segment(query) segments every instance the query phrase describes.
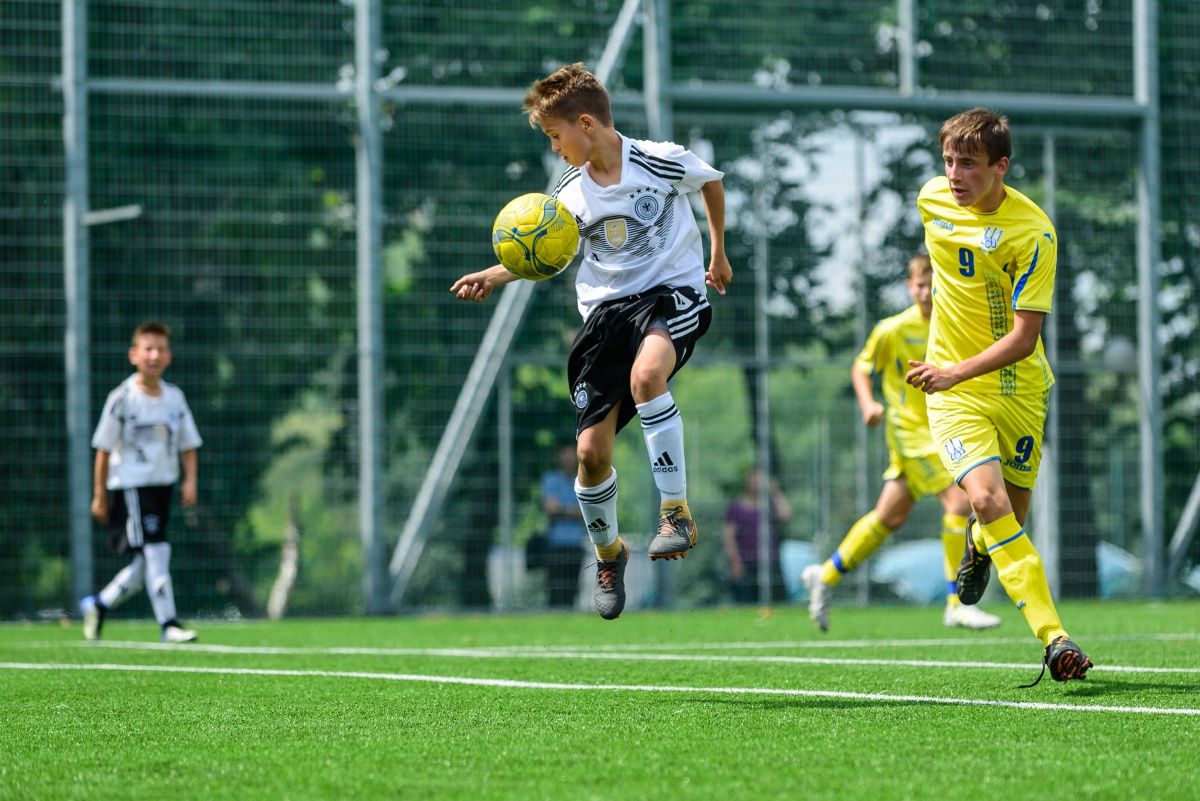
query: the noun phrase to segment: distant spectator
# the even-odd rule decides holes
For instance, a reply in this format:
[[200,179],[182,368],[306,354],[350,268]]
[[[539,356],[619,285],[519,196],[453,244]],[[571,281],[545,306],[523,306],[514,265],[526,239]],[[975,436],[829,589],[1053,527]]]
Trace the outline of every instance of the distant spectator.
[[565,444],[557,451],[557,469],[543,475],[541,482],[541,507],[547,518],[545,565],[547,569],[548,604],[552,607],[569,607],[574,605],[579,591],[579,576],[588,540],[583,522],[583,516],[575,491],[578,464],[574,444]]
[[[745,476],[742,494],[731,501],[726,510],[724,529],[724,546],[729,565],[731,590],[735,602],[743,604],[755,603],[760,599],[759,582],[760,549],[759,544],[759,498],[761,475],[757,468],[752,468]],[[769,529],[771,600],[777,602],[787,600],[780,561],[780,543],[779,528],[792,519],[792,509],[775,478],[771,478],[770,490],[771,521]]]

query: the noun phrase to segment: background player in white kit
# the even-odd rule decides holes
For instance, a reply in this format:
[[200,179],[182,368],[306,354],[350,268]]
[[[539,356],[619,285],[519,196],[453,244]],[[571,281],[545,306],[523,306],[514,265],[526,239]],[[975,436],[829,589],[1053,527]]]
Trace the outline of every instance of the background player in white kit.
[[81,602],[86,640],[99,640],[106,611],[113,609],[145,586],[162,633],[162,642],[178,643],[196,640],[196,633],[181,626],[177,620],[173,589],[169,571],[170,545],[165,539],[171,499],[183,465],[179,502],[186,507],[197,503],[197,449],[203,444],[182,390],[161,378],[171,361],[170,330],[164,323],[148,322],[135,329],[128,358],[137,371],[109,394],[91,443],[96,450],[92,516],[109,526],[109,547],[117,553],[132,552],[133,558],[98,595],[85,597]]
[[[635,415],[640,417],[654,478],[661,498],[658,530],[648,549],[651,560],[683,557],[696,542],[697,528],[687,504],[682,420],[666,383],[687,362],[712,319],[705,284],[723,294],[733,274],[724,250],[724,175],[677,143],[631,140],[613,128],[609,96],[602,83],[579,63],[562,68],[531,86],[523,102],[531,123],[550,137],[552,150],[569,165],[553,193],[577,219],[584,253],[576,277],[577,302],[585,321],[571,348],[568,365],[571,398],[576,408],[578,471],[575,489],[597,557],[596,608],[604,619],[615,619],[625,607],[624,571],[630,553],[617,528],[617,476],[612,464],[615,436]],[[500,265],[461,277],[451,288],[461,299],[484,301],[496,287],[518,279]],[[686,197],[693,192],[701,193],[712,243],[709,265],[705,270],[700,232]]]

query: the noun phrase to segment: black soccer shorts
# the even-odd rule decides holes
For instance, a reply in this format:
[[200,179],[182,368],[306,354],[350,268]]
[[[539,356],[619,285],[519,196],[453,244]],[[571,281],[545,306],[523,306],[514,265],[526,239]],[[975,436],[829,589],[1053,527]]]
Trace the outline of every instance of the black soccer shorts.
[[643,293],[602,303],[590,313],[572,345],[568,362],[568,379],[577,419],[577,434],[602,420],[617,403],[621,404],[617,422],[619,432],[637,413],[630,386],[630,375],[639,347],[647,332],[655,327],[668,330],[675,348],[676,362],[672,376],[685,365],[694,352],[696,343],[711,324],[712,310],[705,296],[692,288],[660,286]]
[[148,543],[166,542],[166,531],[174,485],[143,487],[109,491],[110,504],[107,543],[111,552],[119,554],[138,549]]

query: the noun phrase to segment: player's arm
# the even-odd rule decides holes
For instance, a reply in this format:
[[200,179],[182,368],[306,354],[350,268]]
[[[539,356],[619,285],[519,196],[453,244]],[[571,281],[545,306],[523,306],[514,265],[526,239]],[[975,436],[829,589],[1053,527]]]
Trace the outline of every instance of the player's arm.
[[108,451],[97,449],[94,464],[94,478],[93,497],[91,505],[91,514],[98,522],[107,523],[109,515],[109,504],[106,484],[109,470],[110,455]]
[[966,380],[990,373],[1021,361],[1035,352],[1045,314],[1037,311],[1017,310],[1014,314],[1014,325],[1012,330],[981,352],[956,364],[945,367],[938,367],[917,361],[908,361],[911,368],[906,375],[906,382],[929,394],[949,389]]
[[711,252],[709,269],[706,273],[706,284],[716,289],[721,295],[725,294],[725,287],[732,281],[732,270],[725,252],[724,238],[725,216],[725,198],[722,180],[716,180],[705,183],[700,190],[701,196],[707,219],[710,237]]
[[180,458],[183,475],[180,492],[180,502],[182,506],[187,507],[195,505],[197,501],[198,468],[197,449],[180,452]]
[[520,279],[501,265],[497,264],[485,270],[465,275],[458,279],[451,287],[451,291],[455,293],[459,299],[481,302],[486,300],[495,288]]
[[884,413],[884,406],[877,401],[873,394],[873,378],[865,372],[856,361],[851,368],[851,383],[861,411],[864,424],[870,427],[875,427],[882,421]]

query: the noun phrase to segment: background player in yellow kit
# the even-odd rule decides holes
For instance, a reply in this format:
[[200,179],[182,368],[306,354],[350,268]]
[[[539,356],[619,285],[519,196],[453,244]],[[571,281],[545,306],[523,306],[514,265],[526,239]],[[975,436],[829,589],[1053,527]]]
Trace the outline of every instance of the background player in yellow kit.
[[1033,201],[1003,183],[1011,158],[1011,132],[1005,118],[978,107],[945,121],[939,136],[946,176],[930,180],[919,193],[918,205],[935,274],[930,336],[925,360],[910,360],[907,382],[929,394],[927,402],[932,436],[947,470],[968,495],[979,525],[970,525],[956,583],[962,603],[973,604],[982,596],[994,561],[1001,584],[1045,646],[1044,663],[1055,680],[1084,679],[1093,662],[1069,638],[1056,612],[1040,557],[1023,528],[1040,461],[1043,430],[1053,378],[1039,337],[1044,316],[1051,311],[1057,255],[1057,235],[1048,217]]
[[[935,495],[943,506],[942,535],[945,574],[948,584],[944,624],[982,630],[1000,625],[1001,619],[974,606],[961,604],[956,589],[956,571],[965,547],[965,531],[970,508],[967,496],[953,481],[941,463],[929,432],[925,395],[904,383],[909,359],[924,359],[932,304],[932,264],[927,254],[914,256],[908,264],[906,285],[914,305],[877,323],[850,370],[852,383],[865,425],[874,427],[884,420],[890,463],[883,476],[885,483],[874,509],[858,520],[823,565],[811,564],[802,573],[802,580],[810,595],[809,615],[820,630],[828,631],[833,589],[845,575],[860,565],[896,530],[906,522],[918,499]],[[880,376],[887,411],[873,396],[873,376]]]

